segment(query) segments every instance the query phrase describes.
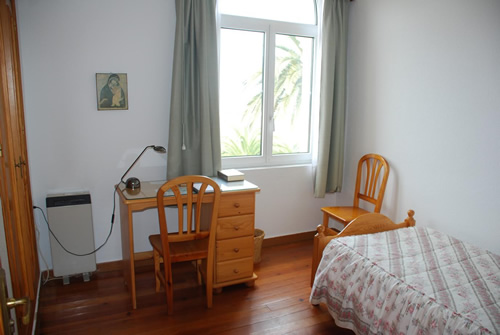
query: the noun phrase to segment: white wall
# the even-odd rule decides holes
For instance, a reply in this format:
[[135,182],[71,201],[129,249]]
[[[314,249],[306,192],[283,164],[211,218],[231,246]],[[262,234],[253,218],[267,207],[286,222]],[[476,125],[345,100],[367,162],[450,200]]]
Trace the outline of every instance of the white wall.
[[417,225],[430,226],[500,254],[500,99],[500,1],[494,0],[425,0],[379,1],[356,0],[351,3],[349,35],[349,88],[346,148],[346,189],[353,189],[355,163],[363,153],[374,152],[382,154],[389,160],[392,170],[382,212],[395,219],[402,220],[408,208],[415,209]]
[[[17,0],[17,5],[29,159],[34,204],[45,209],[45,199],[48,194],[79,190],[89,190],[92,198],[93,218],[96,247],[104,241],[109,231],[113,200],[113,186],[145,146],[153,144],[167,146],[175,18],[174,0],[147,0],[143,1],[123,0]],[[247,179],[258,185],[262,190],[257,196],[256,226],[266,231],[266,237],[284,235],[313,230],[321,221],[320,206],[333,203],[334,195],[321,200],[313,198],[312,183],[313,173],[310,165],[300,167],[247,171]],[[95,75],[99,72],[123,72],[128,74],[129,94],[129,111],[97,111],[96,100]],[[166,157],[150,151],[144,156],[130,174],[145,180],[165,179]],[[136,251],[150,250],[147,235],[157,232],[156,211],[151,210],[134,215]],[[97,255],[97,263],[121,259],[120,225],[118,212],[110,241]],[[47,228],[40,211],[35,211],[35,219],[40,231],[40,247],[51,268],[50,247]]]
[[[46,194],[77,190],[88,190],[91,194],[96,245],[101,245],[109,231],[113,200],[113,187],[128,167],[145,146],[154,144],[167,146],[168,113],[172,56],[171,48],[175,26],[175,9],[173,1],[150,0],[146,2],[113,0],[95,1],[22,0],[17,3],[22,73],[33,203],[45,209]],[[128,74],[129,111],[97,111],[95,77],[98,72],[123,72]],[[131,175],[161,180],[165,175],[166,157],[151,150],[141,160]],[[97,255],[98,262],[121,258],[119,220],[116,220],[111,240]],[[46,225],[39,211],[35,211],[35,218],[41,232],[40,243],[42,251],[50,266],[50,247]]]

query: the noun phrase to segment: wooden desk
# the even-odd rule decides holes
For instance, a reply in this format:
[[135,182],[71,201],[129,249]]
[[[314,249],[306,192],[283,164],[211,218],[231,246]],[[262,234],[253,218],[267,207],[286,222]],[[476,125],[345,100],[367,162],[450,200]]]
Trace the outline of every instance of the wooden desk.
[[[247,181],[229,183],[217,178],[213,178],[220,186],[222,190],[216,240],[216,252],[214,266],[214,289],[220,290],[225,286],[241,283],[252,285],[257,276],[253,271],[255,204],[255,194],[261,190],[255,185]],[[133,309],[137,308],[136,296],[134,240],[133,223],[133,213],[143,211],[147,209],[156,208],[156,194],[158,189],[165,181],[141,182],[141,191],[135,195],[129,194],[122,183],[119,187],[121,236],[123,268],[125,283],[130,291]],[[171,198],[171,204],[175,204],[173,197],[167,197],[166,205]]]

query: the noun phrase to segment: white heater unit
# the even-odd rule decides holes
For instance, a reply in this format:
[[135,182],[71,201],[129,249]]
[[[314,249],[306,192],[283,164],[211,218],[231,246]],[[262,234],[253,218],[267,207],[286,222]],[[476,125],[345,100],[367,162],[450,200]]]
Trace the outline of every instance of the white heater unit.
[[[89,273],[96,270],[96,262],[95,253],[91,253],[95,248],[93,226],[91,202],[91,198],[89,193],[68,193],[62,194],[47,195],[46,203],[49,225],[52,233],[49,232],[52,258],[53,272],[54,276],[62,276],[65,284],[69,284],[69,275],[82,274],[85,281],[89,281]],[[77,256],[67,252],[62,246],[69,251],[75,254],[89,254],[85,256]]]

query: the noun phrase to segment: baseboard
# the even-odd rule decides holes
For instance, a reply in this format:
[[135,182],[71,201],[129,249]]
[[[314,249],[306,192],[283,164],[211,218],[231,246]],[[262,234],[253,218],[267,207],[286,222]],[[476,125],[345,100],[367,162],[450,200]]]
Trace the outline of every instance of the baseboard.
[[316,231],[311,231],[309,232],[305,232],[288,235],[280,236],[269,238],[265,238],[263,241],[263,247],[269,247],[279,245],[292,243],[306,240],[310,240],[312,245],[314,236],[316,233]]
[[[280,236],[269,238],[264,238],[262,245],[263,248],[275,246],[284,244],[288,244],[302,241],[307,240],[311,241],[311,245],[313,242],[313,238],[317,231],[312,231],[310,232],[305,232],[288,235]],[[143,266],[153,266],[152,251],[143,252],[135,253],[135,264],[136,268]],[[97,271],[102,272],[122,270],[122,262],[120,259],[119,261],[115,261],[97,264]]]
[[[144,266],[153,266],[153,255],[152,251],[141,252],[135,253],[135,266],[136,268]],[[97,264],[97,271],[102,272],[116,271],[120,271],[123,269],[122,260],[118,260],[116,261],[106,262]]]

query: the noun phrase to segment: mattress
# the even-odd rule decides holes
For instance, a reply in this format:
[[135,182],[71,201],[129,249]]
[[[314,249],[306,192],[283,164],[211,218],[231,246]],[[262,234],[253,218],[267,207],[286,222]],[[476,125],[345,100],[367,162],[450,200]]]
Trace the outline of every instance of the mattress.
[[315,279],[310,298],[312,304],[324,303],[338,326],[351,329],[358,334],[500,334],[500,256],[491,253],[430,228],[420,227],[411,227],[373,234],[345,237],[331,240],[325,249]]

